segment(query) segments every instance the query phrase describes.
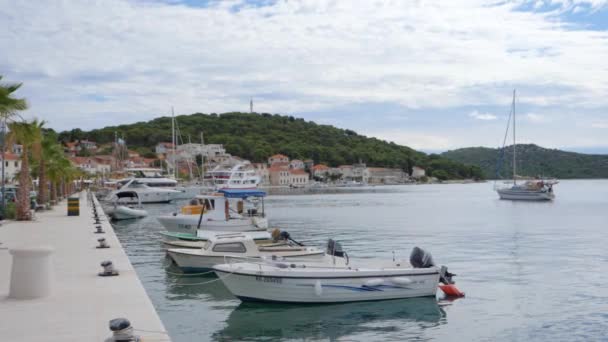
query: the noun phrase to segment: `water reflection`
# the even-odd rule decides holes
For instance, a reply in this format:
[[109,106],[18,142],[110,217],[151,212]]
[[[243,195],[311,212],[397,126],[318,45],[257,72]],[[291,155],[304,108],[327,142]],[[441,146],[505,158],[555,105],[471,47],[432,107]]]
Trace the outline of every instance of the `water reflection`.
[[302,305],[247,303],[242,303],[229,314],[225,328],[213,334],[213,338],[217,340],[280,339],[324,339],[335,340],[348,335],[363,333],[385,336],[389,334],[396,333],[404,339],[408,332],[415,331],[419,337],[421,330],[436,327],[447,323],[445,311],[440,307],[434,297],[410,299],[328,305]]

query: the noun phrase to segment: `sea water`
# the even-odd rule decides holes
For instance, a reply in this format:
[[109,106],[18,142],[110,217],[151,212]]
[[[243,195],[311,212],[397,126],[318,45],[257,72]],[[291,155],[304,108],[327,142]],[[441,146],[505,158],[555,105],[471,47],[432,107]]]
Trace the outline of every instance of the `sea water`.
[[430,298],[312,306],[242,303],[231,295],[220,281],[209,283],[213,276],[180,276],[165,256],[158,233],[164,229],[154,217],[177,211],[182,202],[165,205],[147,205],[150,216],[141,220],[116,223],[115,229],[173,341],[301,340],[378,341],[589,341],[608,340],[608,181],[601,180],[563,181],[555,186],[556,198],[553,202],[518,202],[499,200],[491,182],[470,184],[385,186],[328,190],[323,193],[276,194],[265,198],[265,206],[271,226],[286,230],[299,242],[322,247],[330,237],[340,242],[351,258],[408,258],[412,247],[418,246],[431,252],[437,264],[447,265],[456,276],[458,288],[467,293],[465,298],[452,301]]

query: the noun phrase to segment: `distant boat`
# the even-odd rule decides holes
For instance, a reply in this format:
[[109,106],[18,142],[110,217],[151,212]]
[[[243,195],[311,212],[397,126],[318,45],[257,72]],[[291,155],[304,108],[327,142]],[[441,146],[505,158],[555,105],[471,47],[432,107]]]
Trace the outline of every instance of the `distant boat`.
[[261,180],[250,162],[246,161],[239,161],[233,164],[228,162],[217,165],[214,169],[207,172],[204,178],[207,183],[217,190],[226,189],[256,189],[258,186]]
[[[559,182],[554,179],[536,179],[528,180],[521,184],[517,183],[516,143],[516,119],[515,102],[516,92],[514,89],[512,104],[511,113],[507,127],[507,132],[505,135],[505,139],[501,153],[504,153],[505,144],[511,118],[512,116],[513,128],[513,181],[512,186],[503,188],[497,188],[495,182],[495,189],[499,195],[500,199],[511,200],[544,201],[556,198],[552,187]],[[497,166],[497,174],[498,172],[498,164]]]

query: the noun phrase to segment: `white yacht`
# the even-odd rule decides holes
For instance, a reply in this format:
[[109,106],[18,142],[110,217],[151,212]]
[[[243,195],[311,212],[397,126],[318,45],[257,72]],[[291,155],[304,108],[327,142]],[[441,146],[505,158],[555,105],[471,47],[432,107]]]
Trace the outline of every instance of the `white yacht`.
[[161,169],[153,168],[128,168],[124,170],[131,176],[128,178],[122,179],[117,182],[119,185],[123,185],[127,183],[132,179],[134,179],[138,182],[146,185],[150,187],[168,189],[179,191],[173,195],[173,199],[188,199],[198,194],[203,190],[201,186],[190,186],[188,187],[180,186],[177,180],[166,176]]
[[[105,201],[110,202],[116,198],[123,197],[125,198],[124,203],[135,204],[140,203],[167,203],[175,199],[181,192],[172,189],[157,187],[151,187],[143,183],[138,182],[136,179],[131,179],[117,190],[110,193],[105,199]],[[135,192],[137,195],[137,199],[128,200],[129,196],[120,196],[123,192],[127,193]]]
[[211,170],[206,172],[204,178],[207,183],[218,189],[255,189],[260,182],[260,178],[249,161],[242,161],[235,163],[226,163],[220,164]]

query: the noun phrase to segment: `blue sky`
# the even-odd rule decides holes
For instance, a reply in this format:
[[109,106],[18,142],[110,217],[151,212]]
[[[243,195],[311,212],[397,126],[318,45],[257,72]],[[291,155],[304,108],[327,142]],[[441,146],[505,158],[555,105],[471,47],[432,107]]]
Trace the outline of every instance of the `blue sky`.
[[513,91],[516,87],[519,141],[591,153],[608,153],[608,0],[575,0],[499,1],[495,0],[329,1],[156,0],[52,1],[20,2],[0,0],[0,19],[9,29],[0,31],[0,72],[7,81],[25,82],[20,94],[28,98],[31,108],[24,116],[45,119],[53,129],[93,128],[145,120],[168,114],[173,105],[177,113],[247,111],[252,97],[256,111],[286,114],[341,127],[431,152],[470,146],[500,146]]

